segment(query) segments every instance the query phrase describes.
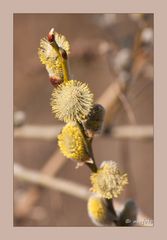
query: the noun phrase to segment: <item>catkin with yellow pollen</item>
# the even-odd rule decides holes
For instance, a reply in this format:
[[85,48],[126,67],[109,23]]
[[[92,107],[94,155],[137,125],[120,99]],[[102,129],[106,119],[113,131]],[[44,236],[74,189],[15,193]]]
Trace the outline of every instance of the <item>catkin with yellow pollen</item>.
[[87,204],[88,209],[88,213],[90,217],[97,221],[102,222],[105,220],[107,211],[106,207],[102,201],[102,199],[98,197],[90,197],[88,201],[88,206]]
[[57,44],[59,47],[60,48],[64,49],[66,52],[68,56],[70,53],[70,45],[65,36],[56,32],[55,31],[54,38],[55,36],[55,40]]
[[113,217],[111,213],[106,204],[105,200],[98,196],[93,194],[89,197],[87,205],[88,214],[93,223],[98,226],[103,226],[108,225],[108,226],[112,224]]
[[[45,65],[46,67],[46,69],[50,77],[54,79],[58,79],[63,80],[63,76],[62,61],[60,56],[56,50],[52,45],[46,38],[42,38],[40,41],[40,46],[38,50],[38,53],[41,63]],[[66,51],[67,55],[70,53],[70,45],[66,38],[62,35],[55,32],[54,35],[55,40],[58,47],[63,49]]]
[[109,199],[116,198],[119,196],[124,189],[125,185],[129,184],[128,183],[128,181],[127,174],[121,174],[116,163],[117,162],[110,161],[107,162],[107,161],[103,163],[103,164],[98,170],[96,173],[92,173],[90,178],[91,180],[92,186],[91,191],[98,193],[101,197]]
[[62,153],[68,158],[74,159],[81,162],[84,161],[88,160],[89,157],[88,157],[85,146],[83,136],[78,126],[73,123],[68,123],[62,130],[62,131],[58,136],[58,144]]
[[66,122],[75,121],[81,122],[86,119],[93,106],[93,95],[90,91],[87,84],[80,81],[74,80],[69,80],[68,82],[64,82],[58,86],[58,87],[53,90],[51,101],[52,111],[54,114],[56,119],[57,117],[58,119]]

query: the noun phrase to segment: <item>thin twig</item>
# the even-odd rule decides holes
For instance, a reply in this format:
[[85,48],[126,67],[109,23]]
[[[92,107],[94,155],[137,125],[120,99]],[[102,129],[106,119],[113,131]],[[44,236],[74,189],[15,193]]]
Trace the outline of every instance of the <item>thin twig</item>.
[[[15,216],[19,218],[23,218],[29,214],[34,204],[38,201],[40,194],[41,190],[39,187],[35,186],[28,188],[28,191],[24,192],[19,198],[17,202],[15,202]],[[62,168],[66,161],[66,158],[62,155],[60,151],[59,150],[52,154],[52,155],[47,161],[46,163],[41,170],[41,174],[45,174],[49,176],[53,176]]]
[[[14,176],[18,179],[27,182],[31,183],[36,184],[43,187],[48,188],[55,190],[57,190],[75,197],[77,197],[84,200],[88,200],[89,197],[91,193],[89,191],[88,187],[82,185],[68,180],[69,181],[59,178],[54,178],[38,172],[36,171],[27,169],[18,164],[14,164]],[[148,217],[144,215],[140,210],[138,213],[138,217],[137,222],[141,223],[136,225],[140,226],[152,226],[152,224],[148,221],[149,219]],[[118,212],[123,208],[123,205],[117,202],[114,202],[114,206],[115,205]]]
[[[63,125],[50,126],[44,125],[39,126],[33,125],[25,125],[25,126],[14,129],[14,137],[17,138],[24,138],[29,139],[29,138],[33,139],[48,140],[55,140],[57,135],[59,134],[61,129],[62,129]],[[152,139],[153,137],[153,126],[151,125],[133,125],[135,126],[129,125],[126,125],[122,126],[115,126],[113,127],[111,132],[107,137],[109,136],[113,138],[120,139],[132,139],[139,140],[148,139]],[[102,136],[105,137],[105,135]]]
[[125,110],[127,114],[127,116],[131,124],[135,124],[137,123],[135,115],[130,103],[128,100],[127,96],[126,96],[122,93],[121,92],[119,96],[121,103],[122,103]]
[[14,129],[14,137],[17,138],[30,138],[32,139],[55,140],[57,135],[59,134],[63,126],[63,124],[59,125],[53,125],[55,126],[49,125],[25,125],[21,127],[17,128]]
[[119,100],[120,93],[124,93],[126,89],[127,86],[125,82],[120,80],[111,83],[106,90],[101,96],[98,100],[97,103],[101,104],[105,109],[104,126],[104,128],[106,128],[110,126],[112,119],[113,119],[120,108],[120,98]]
[[41,186],[56,190],[57,190],[70,195],[86,200],[87,200],[90,195],[90,193],[88,190],[88,188],[81,185],[77,183],[77,184],[69,180],[68,181],[57,177],[55,178],[51,177],[47,175],[33,170],[29,170],[22,166],[18,164],[14,164],[14,176],[21,180],[32,183],[37,184],[38,184]]
[[153,137],[153,127],[152,125],[140,126],[135,125],[129,126],[129,125],[127,126],[121,126],[112,128],[111,135],[112,136],[119,139],[131,139],[136,140],[143,139],[141,140],[152,139]]

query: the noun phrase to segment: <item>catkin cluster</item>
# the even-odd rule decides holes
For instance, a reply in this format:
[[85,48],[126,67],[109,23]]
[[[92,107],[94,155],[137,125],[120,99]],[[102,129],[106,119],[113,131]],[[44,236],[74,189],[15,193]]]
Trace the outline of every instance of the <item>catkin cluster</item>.
[[71,79],[68,70],[68,57],[70,53],[70,45],[65,36],[57,33],[51,28],[47,38],[41,38],[40,45],[38,52],[41,63],[44,64],[48,73],[50,81],[54,87],[51,97],[51,108],[55,118],[66,123],[57,139],[60,150],[67,158],[76,160],[79,165],[84,163],[88,165],[92,171],[90,178],[92,186],[91,191],[93,192],[91,197],[89,198],[87,207],[89,216],[96,225],[110,225],[113,220],[113,216],[107,204],[106,199],[111,199],[119,196],[128,182],[127,174],[121,174],[116,163],[114,162],[103,162],[99,169],[97,168],[93,154],[91,145],[94,134],[98,132],[102,127],[104,115],[104,108],[98,104],[94,104],[93,95],[87,84],[81,81]]

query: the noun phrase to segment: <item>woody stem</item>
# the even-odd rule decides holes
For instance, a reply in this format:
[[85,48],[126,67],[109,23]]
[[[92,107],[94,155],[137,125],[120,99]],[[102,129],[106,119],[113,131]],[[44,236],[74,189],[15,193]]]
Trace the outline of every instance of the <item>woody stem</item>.
[[92,148],[92,139],[88,139],[88,138],[85,133],[85,131],[83,125],[81,123],[77,122],[79,128],[83,136],[84,141],[86,148],[87,152],[89,156],[92,160],[93,161],[92,163],[86,162],[86,165],[90,168],[92,172],[97,172],[97,168],[98,169],[96,165],[94,156]]
[[[80,123],[78,123],[78,125],[82,133],[84,138],[85,144],[87,148],[89,155],[93,161],[93,163],[88,163],[87,161],[86,165],[90,168],[91,171],[96,173],[98,169],[96,165],[96,164],[93,152],[92,145],[92,140],[93,140],[92,138],[90,139],[89,140],[87,136],[86,136],[84,128],[82,124]],[[108,209],[110,210],[114,217],[113,221],[115,224],[116,225],[118,224],[117,215],[113,205],[113,200],[111,199],[105,199],[105,200],[107,204]]]

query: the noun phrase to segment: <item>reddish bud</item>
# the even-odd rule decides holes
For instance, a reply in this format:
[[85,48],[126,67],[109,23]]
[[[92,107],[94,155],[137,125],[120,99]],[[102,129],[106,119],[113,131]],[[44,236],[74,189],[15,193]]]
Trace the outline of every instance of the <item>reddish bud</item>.
[[52,28],[48,34],[48,41],[51,42],[55,41],[54,30],[54,28]]
[[56,87],[64,81],[60,79],[51,78],[51,76],[49,79],[51,84],[55,87]]
[[59,51],[61,55],[63,58],[63,59],[67,60],[67,53],[66,52],[63,48],[59,48]]

